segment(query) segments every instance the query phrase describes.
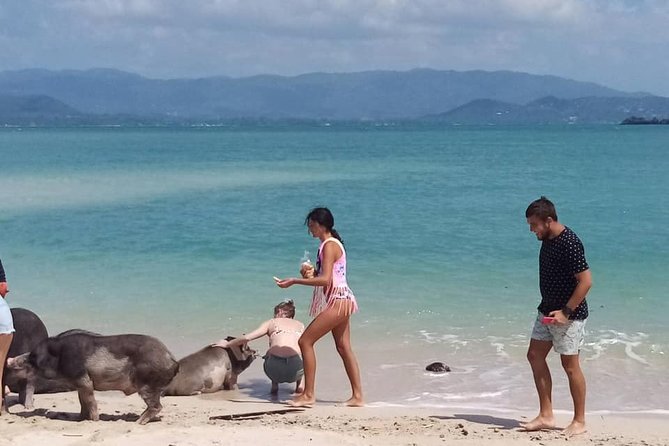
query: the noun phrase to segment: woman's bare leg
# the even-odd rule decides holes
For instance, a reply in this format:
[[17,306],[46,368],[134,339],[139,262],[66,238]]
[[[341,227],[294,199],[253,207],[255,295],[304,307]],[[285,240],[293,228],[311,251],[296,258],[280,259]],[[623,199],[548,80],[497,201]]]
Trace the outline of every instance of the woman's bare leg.
[[350,315],[343,322],[335,327],[332,331],[337,350],[343,361],[347,375],[351,385],[352,395],[350,399],[345,402],[346,406],[359,407],[364,406],[364,402],[359,368],[357,360],[351,346],[350,337]]
[[336,326],[341,323],[343,316],[339,314],[336,308],[330,307],[319,314],[308,326],[299,339],[299,344],[302,355],[304,370],[304,390],[301,394],[296,396],[289,404],[296,407],[310,406],[315,403],[315,383],[316,359],[314,347],[315,343]]

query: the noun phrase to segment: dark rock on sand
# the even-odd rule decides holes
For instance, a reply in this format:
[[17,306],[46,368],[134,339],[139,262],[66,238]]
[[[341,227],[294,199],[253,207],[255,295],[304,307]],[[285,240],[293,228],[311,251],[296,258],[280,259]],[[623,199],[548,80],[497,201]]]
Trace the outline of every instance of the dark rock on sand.
[[450,367],[442,362],[434,362],[425,367],[427,371],[441,373],[445,372],[449,372],[451,371]]

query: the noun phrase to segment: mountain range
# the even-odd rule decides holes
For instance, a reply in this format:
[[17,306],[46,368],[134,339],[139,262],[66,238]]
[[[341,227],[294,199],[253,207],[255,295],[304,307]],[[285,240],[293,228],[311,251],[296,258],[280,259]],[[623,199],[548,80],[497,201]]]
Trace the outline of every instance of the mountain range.
[[462,106],[441,114],[425,117],[429,121],[454,124],[529,124],[552,123],[618,123],[632,116],[643,117],[669,116],[669,98],[654,96],[622,97],[587,97],[572,99],[560,99],[553,96],[547,96],[522,105],[486,99],[472,101]]
[[39,69],[0,72],[0,124],[51,123],[112,123],[133,121],[164,123],[212,122],[243,118],[252,119],[350,120],[355,121],[420,120],[428,122],[480,124],[497,123],[619,122],[632,115],[642,117],[669,116],[669,99],[639,92],[624,92],[596,84],[550,76],[504,71],[445,71],[418,69],[403,72],[375,71],[352,73],[313,73],[290,77],[269,75],[235,78],[221,76],[196,79],[150,79],[136,74],[110,69],[72,70],[54,71]]

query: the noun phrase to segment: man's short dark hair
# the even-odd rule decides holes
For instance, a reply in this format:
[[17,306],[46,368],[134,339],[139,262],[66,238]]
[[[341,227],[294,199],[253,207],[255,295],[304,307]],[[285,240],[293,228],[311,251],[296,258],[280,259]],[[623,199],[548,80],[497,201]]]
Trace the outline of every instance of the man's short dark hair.
[[544,196],[541,196],[540,198],[534,201],[527,207],[525,215],[527,219],[528,218],[535,216],[546,222],[549,217],[558,222],[558,219],[554,204],[548,199]]

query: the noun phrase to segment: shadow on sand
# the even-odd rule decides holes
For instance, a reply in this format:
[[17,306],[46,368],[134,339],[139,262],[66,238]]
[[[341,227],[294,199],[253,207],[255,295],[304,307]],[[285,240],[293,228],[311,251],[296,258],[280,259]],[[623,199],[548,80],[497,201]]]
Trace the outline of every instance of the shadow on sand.
[[461,420],[489,426],[492,428],[496,428],[500,429],[509,430],[521,428],[521,425],[519,421],[515,419],[503,418],[487,415],[473,414],[454,414],[451,416],[430,416],[430,418],[445,420]]
[[[246,397],[249,399],[240,399],[230,398],[230,401],[242,403],[243,402],[251,402],[255,403],[262,402],[266,402],[278,404],[285,404],[293,398],[294,394],[295,384],[293,383],[280,384],[278,395],[271,395],[270,391],[271,385],[270,380],[257,378],[244,381],[243,383],[240,383],[238,392],[242,398]],[[316,404],[337,404],[342,402],[340,401],[317,399]]]
[[[16,412],[14,415],[25,418],[42,417],[50,419],[75,422],[82,421],[80,413],[52,411],[47,409],[39,408],[30,411]],[[140,417],[140,415],[133,413],[117,414],[111,415],[103,413],[99,415],[100,421],[117,421],[136,422]]]

